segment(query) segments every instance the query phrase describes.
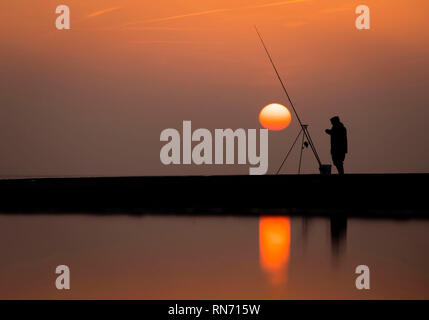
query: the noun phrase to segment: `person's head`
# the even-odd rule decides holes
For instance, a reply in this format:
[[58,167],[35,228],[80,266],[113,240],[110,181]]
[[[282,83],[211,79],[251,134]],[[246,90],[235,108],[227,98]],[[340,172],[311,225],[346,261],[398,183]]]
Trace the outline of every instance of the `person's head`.
[[340,120],[338,116],[335,116],[330,119],[332,125],[336,125],[340,124]]

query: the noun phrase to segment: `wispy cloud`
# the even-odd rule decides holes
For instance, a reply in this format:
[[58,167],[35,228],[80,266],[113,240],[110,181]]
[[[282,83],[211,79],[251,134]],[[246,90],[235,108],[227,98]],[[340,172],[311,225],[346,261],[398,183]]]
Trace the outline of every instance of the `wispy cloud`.
[[145,41],[130,41],[130,43],[141,44],[219,44],[222,42],[203,41],[196,41],[188,40],[190,41],[184,40],[147,40]]
[[346,6],[342,7],[336,7],[324,9],[319,12],[326,14],[327,14],[340,12],[352,9],[354,7],[349,6]]
[[87,18],[90,18],[98,16],[114,11],[121,9],[121,7],[112,7],[110,8],[109,8],[97,11],[92,13],[87,16]]
[[250,9],[269,7],[280,6],[296,3],[308,2],[312,0],[289,0],[287,1],[283,1],[268,3],[257,5],[246,6],[233,8],[224,8],[194,12],[184,14],[165,17],[159,18],[150,19],[142,21],[130,22],[125,25],[133,25],[149,23],[167,21],[185,18],[197,16],[208,15],[212,14],[228,12],[237,10]]
[[267,4],[255,5],[244,7],[247,8],[258,8],[269,7],[280,6],[289,4],[307,2],[311,0],[290,0],[288,1],[284,1],[269,3]]
[[308,22],[307,21],[304,21],[300,22],[289,22],[284,25],[287,27],[291,27],[293,28],[302,26],[308,24]]
[[156,22],[172,20],[189,17],[195,16],[199,16],[204,15],[218,13],[222,12],[231,11],[231,9],[217,9],[213,10],[210,10],[185,14],[172,16],[168,17],[153,19],[147,20],[143,22]]
[[195,28],[187,27],[172,27],[154,26],[129,26],[124,28],[124,29],[129,30],[151,30],[170,31],[186,31],[195,30]]

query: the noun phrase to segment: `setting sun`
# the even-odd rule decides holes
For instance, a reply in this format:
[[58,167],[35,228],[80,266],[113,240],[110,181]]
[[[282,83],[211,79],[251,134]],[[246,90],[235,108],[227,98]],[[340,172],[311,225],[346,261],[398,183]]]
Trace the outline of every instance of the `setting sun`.
[[290,125],[291,119],[291,114],[289,110],[284,106],[277,103],[273,103],[266,106],[260,111],[259,116],[259,120],[262,126],[267,129],[272,130],[281,130],[285,128]]

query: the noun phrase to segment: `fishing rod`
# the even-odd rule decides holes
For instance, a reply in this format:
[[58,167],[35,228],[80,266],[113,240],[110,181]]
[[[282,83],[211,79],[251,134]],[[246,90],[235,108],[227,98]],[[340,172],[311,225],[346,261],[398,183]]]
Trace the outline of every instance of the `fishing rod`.
[[[307,126],[303,124],[298,114],[290,97],[283,81],[279,73],[269,52],[261,35],[258,30],[256,26],[254,26],[256,32],[263,46],[268,57],[280,83],[292,108],[301,128],[301,130],[307,139],[308,142],[319,165],[319,169],[321,170],[322,164],[313,142],[308,131]],[[277,173],[278,174],[280,170],[288,156],[291,151],[289,151],[282,163]]]

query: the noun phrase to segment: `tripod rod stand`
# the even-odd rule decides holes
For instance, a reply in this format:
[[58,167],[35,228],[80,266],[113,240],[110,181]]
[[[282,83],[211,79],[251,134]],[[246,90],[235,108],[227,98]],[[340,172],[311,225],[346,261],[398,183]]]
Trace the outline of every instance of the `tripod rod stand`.
[[289,156],[300,136],[302,135],[302,139],[300,155],[299,161],[298,174],[300,174],[301,169],[302,155],[304,147],[308,147],[306,145],[305,139],[307,136],[307,141],[309,146],[313,149],[314,147],[308,131],[308,125],[306,125],[302,124],[301,129],[287,153],[276,173],[276,175],[278,175],[284,164]]
[[[290,97],[288,92],[287,91],[284,83],[281,77],[267,48],[263,39],[256,26],[255,25],[255,30],[259,38],[273,68],[281,85],[286,96],[292,108],[299,123],[301,127],[301,131],[304,134],[319,165],[319,171],[321,167],[322,169],[322,164],[315,147],[313,142],[307,130],[304,126],[300,118]],[[284,161],[283,162],[285,161],[288,155],[287,155]],[[281,166],[279,169],[280,170]],[[279,170],[277,173],[278,174]]]

